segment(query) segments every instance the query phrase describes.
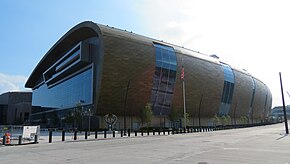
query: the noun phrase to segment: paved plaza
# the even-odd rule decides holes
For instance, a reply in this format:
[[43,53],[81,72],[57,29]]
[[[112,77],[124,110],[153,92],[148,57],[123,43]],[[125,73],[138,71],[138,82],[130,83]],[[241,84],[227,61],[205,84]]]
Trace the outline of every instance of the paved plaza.
[[116,163],[120,164],[137,163],[164,163],[168,164],[185,163],[207,164],[218,163],[256,163],[273,163],[278,164],[290,163],[290,139],[288,135],[285,135],[284,124],[278,124],[258,127],[217,131],[198,133],[192,133],[171,135],[139,136],[134,136],[122,138],[112,138],[93,140],[95,139],[74,141],[70,140],[65,142],[57,141],[49,144],[46,136],[42,136],[39,144],[24,145],[18,146],[0,146],[0,163],[7,163],[11,164],[16,163],[38,164],[55,163],[79,163],[83,164],[94,163],[107,164]]

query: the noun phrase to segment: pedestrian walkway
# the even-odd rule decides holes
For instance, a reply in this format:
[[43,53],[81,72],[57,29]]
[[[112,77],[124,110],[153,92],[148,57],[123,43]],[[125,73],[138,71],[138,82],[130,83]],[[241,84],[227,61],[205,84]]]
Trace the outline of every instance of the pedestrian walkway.
[[285,135],[284,123],[257,127],[205,132],[207,133],[185,133],[177,135],[157,135],[150,137],[136,137],[117,139],[91,140],[82,142],[54,142],[50,144],[46,141],[39,144],[20,146],[8,146],[0,147],[0,163],[91,163],[116,163],[120,164],[141,163],[165,163],[169,164],[184,163],[208,164],[217,163],[256,163],[290,163],[290,139],[288,135]]

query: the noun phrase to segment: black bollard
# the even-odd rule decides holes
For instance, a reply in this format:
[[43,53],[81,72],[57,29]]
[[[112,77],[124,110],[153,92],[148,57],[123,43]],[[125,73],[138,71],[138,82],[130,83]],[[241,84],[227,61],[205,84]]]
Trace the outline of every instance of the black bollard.
[[143,130],[141,130],[141,136],[143,136]]
[[37,142],[38,144],[38,135],[35,135],[34,140],[35,145]]
[[160,128],[158,131],[158,135],[160,135]]
[[6,136],[3,136],[3,138],[2,142],[3,140],[2,144],[5,145],[6,143]]
[[74,133],[74,140],[77,140],[77,130],[75,130]]
[[165,129],[163,129],[163,135],[165,135]]
[[52,143],[52,131],[50,129],[49,134],[49,143]]
[[120,133],[122,138],[123,136],[123,130],[122,131],[122,128]]
[[130,137],[130,129],[128,129],[128,137]]
[[98,137],[98,131],[95,131],[95,139],[99,138]]
[[63,130],[62,133],[62,141],[65,141],[65,130]]
[[137,131],[135,131],[135,136],[137,136]]
[[105,129],[104,134],[104,138],[108,137],[107,136],[107,131]]
[[115,138],[115,131],[113,129],[113,138]]
[[155,135],[155,129],[153,129],[153,135]]
[[170,130],[168,130],[168,135],[170,135]]
[[86,140],[88,136],[88,132],[86,131],[85,131],[85,138]]
[[149,130],[147,130],[147,136],[149,136]]
[[22,136],[21,135],[19,136],[18,145],[20,145],[22,144]]
[[174,129],[172,129],[172,135],[174,135]]

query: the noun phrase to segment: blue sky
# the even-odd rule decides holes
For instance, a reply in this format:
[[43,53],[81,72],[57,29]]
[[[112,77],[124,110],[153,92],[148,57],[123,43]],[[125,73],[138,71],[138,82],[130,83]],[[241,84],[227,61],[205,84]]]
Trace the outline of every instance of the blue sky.
[[[182,46],[208,54],[217,54],[221,60],[239,68],[245,69],[250,73],[264,82],[271,89],[273,96],[273,105],[282,105],[278,72],[282,72],[286,92],[290,90],[290,75],[289,62],[290,48],[289,44],[290,38],[289,8],[290,4],[287,0],[218,0],[136,0],[52,0],[48,1],[30,0],[0,0],[0,55],[1,59],[0,70],[0,94],[7,91],[24,90],[24,84],[36,65],[57,40],[67,32],[70,28],[83,21],[89,20],[94,22],[112,26]],[[286,96],[286,103],[290,98]]]
[[[1,9],[0,13],[1,21],[0,33],[1,39],[0,49],[2,50],[1,55],[2,61],[0,67],[1,73],[15,75],[20,75],[29,76],[34,67],[51,46],[65,33],[72,27],[85,20],[91,20],[100,23],[115,26],[126,29],[140,29],[138,22],[138,18],[120,1],[97,1],[93,0],[89,1],[73,0],[64,0],[60,1],[56,0],[52,1],[24,0],[13,1],[9,0],[0,1]],[[129,19],[131,23],[127,23]]]

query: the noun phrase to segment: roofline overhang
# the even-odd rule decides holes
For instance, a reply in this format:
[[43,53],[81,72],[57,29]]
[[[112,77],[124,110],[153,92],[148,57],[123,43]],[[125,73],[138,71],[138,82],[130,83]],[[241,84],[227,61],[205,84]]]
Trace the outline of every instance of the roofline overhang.
[[48,68],[51,62],[62,55],[63,53],[79,42],[88,38],[96,36],[100,38],[100,41],[102,41],[102,33],[100,28],[99,25],[91,21],[87,21],[80,23],[72,28],[55,43],[44,56],[37,65],[31,74],[26,82],[25,87],[28,88],[34,88],[37,84],[38,76],[42,76],[43,71]]

